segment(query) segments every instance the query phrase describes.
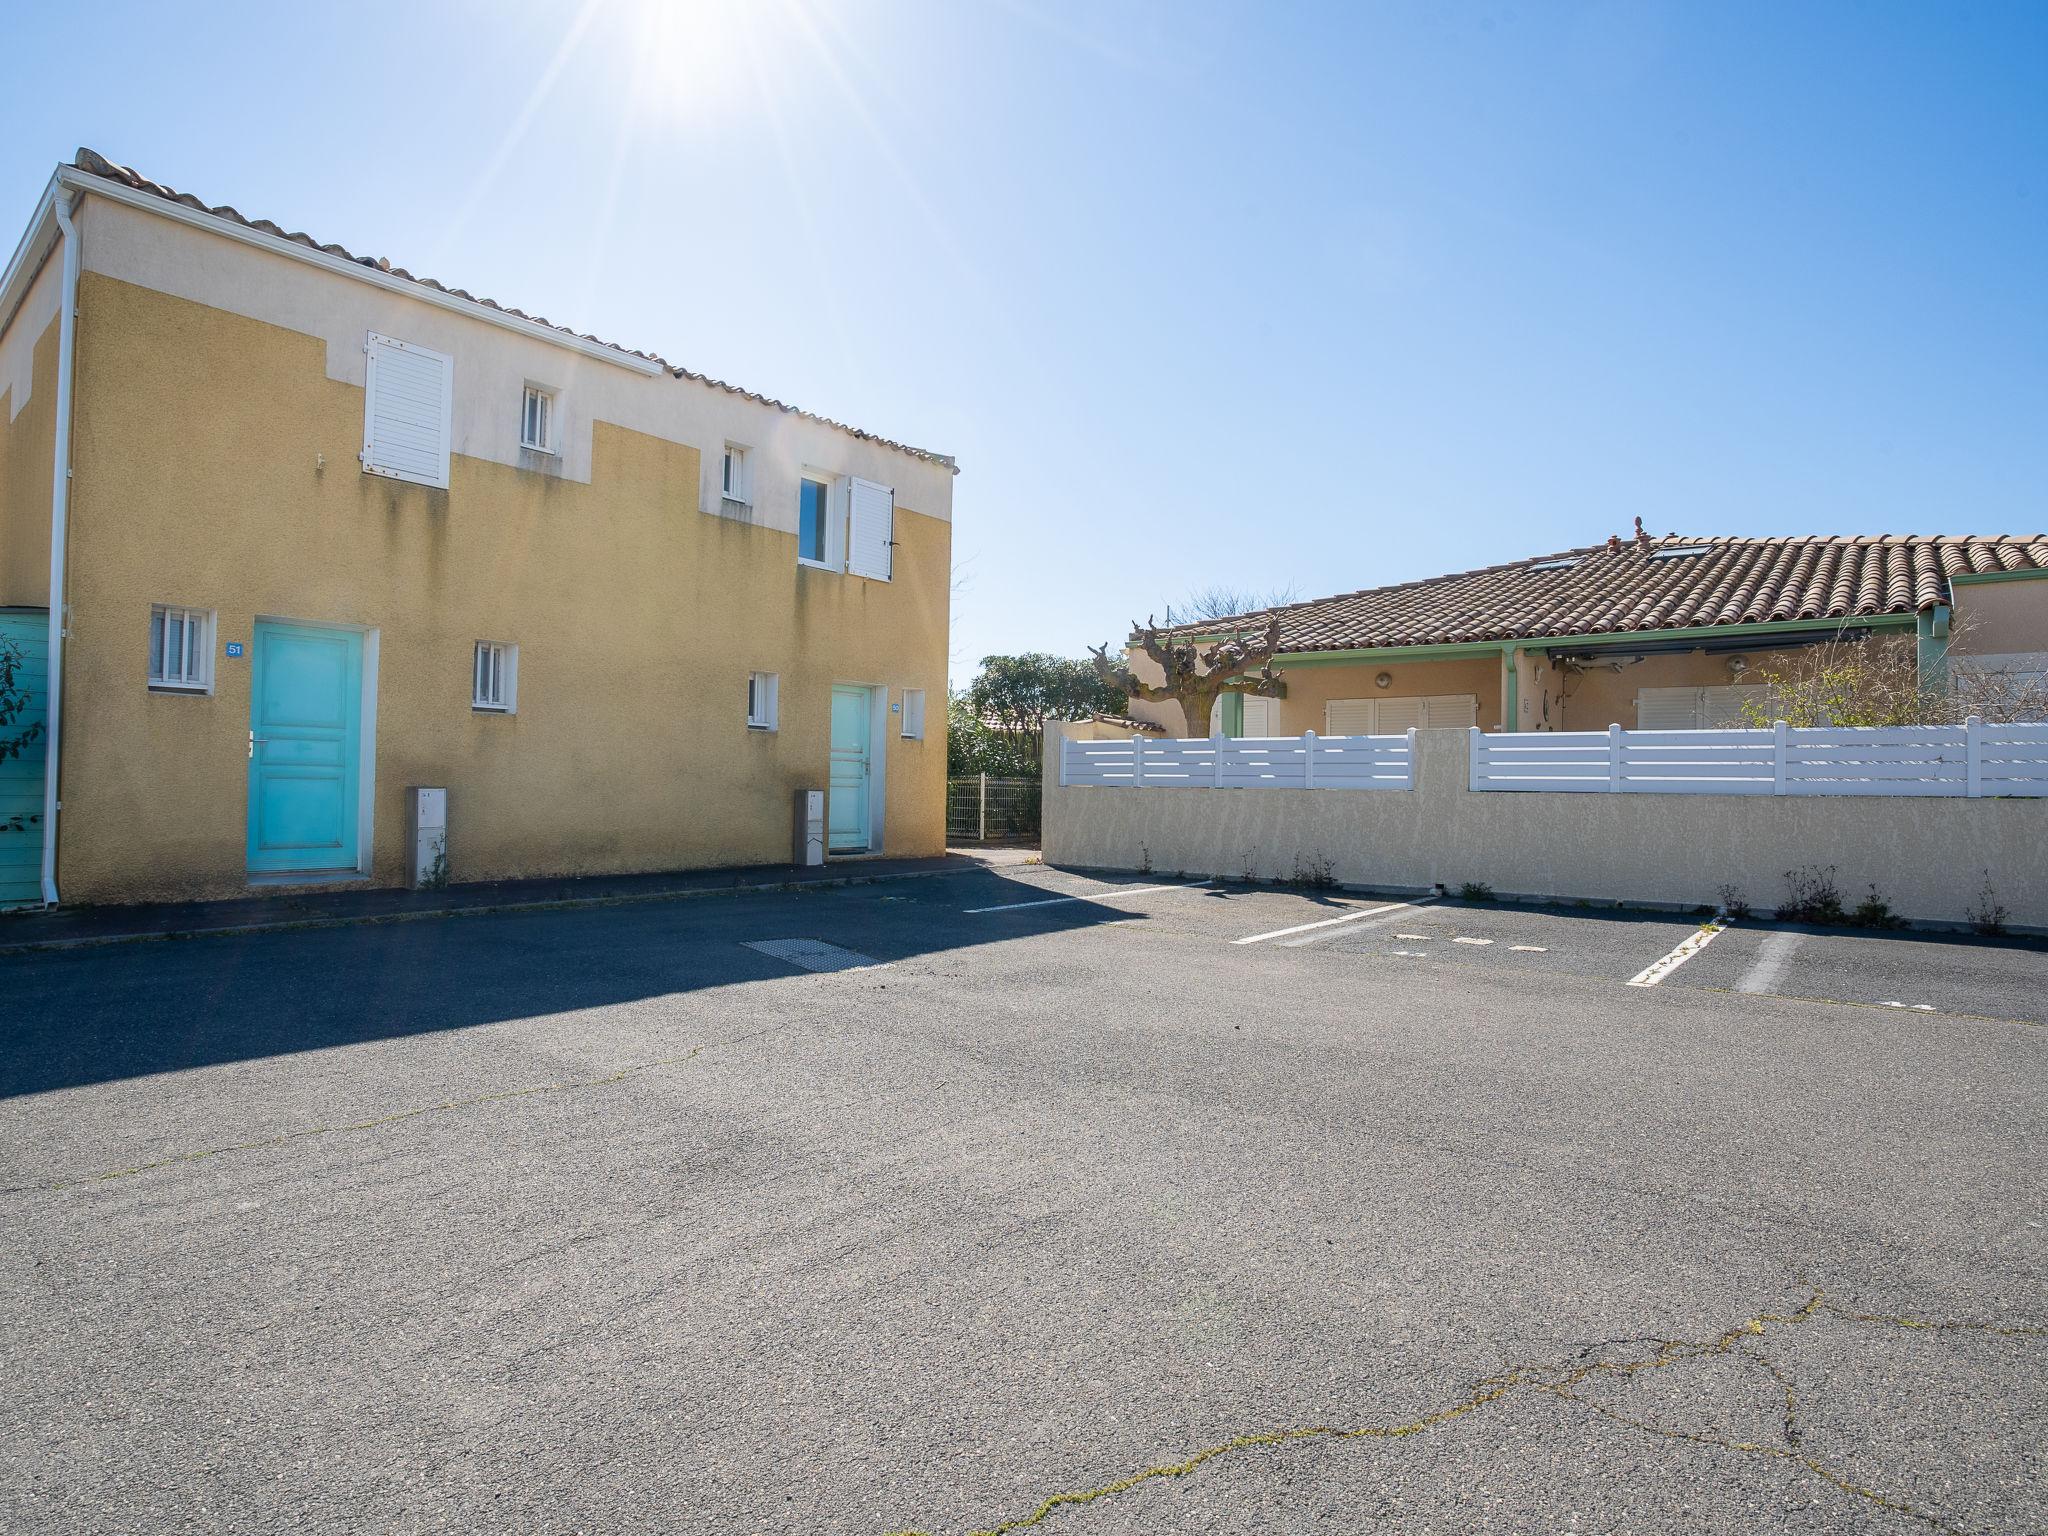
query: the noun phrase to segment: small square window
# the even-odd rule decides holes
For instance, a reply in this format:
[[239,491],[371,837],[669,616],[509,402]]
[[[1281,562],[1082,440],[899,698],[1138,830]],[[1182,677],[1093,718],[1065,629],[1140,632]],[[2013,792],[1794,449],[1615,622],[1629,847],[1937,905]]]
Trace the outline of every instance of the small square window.
[[779,675],[771,672],[754,672],[749,674],[747,698],[747,725],[749,729],[772,731],[778,729],[779,703]]
[[923,740],[925,732],[925,689],[904,689],[902,698],[900,732],[903,739]]
[[554,426],[555,400],[553,392],[539,386],[527,385],[524,392],[521,433],[521,448],[551,454],[555,452]]
[[152,690],[200,693],[210,690],[213,616],[210,612],[176,605],[155,605],[152,609],[150,636],[148,684]]
[[476,711],[508,714],[516,711],[518,645],[478,641],[474,650],[472,706]]
[[742,504],[750,504],[752,500],[749,451],[743,446],[727,442],[724,447],[721,486],[721,495],[724,500]]

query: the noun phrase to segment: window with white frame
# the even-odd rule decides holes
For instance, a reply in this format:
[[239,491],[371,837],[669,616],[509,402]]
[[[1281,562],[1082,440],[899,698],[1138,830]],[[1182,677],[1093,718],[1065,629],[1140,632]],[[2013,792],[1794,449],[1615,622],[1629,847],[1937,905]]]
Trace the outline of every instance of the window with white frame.
[[724,445],[721,482],[721,495],[724,500],[745,505],[752,502],[749,452],[744,446],[728,442]]
[[510,714],[516,710],[518,645],[478,640],[474,650],[472,705],[476,711]]
[[148,686],[156,691],[205,692],[210,688],[213,616],[210,612],[182,606],[159,604],[151,609]]
[[771,672],[753,672],[749,675],[747,697],[747,725],[749,729],[772,731],[778,729],[779,698],[779,675]]
[[525,387],[522,411],[521,448],[547,453],[555,453],[555,393],[543,387],[530,384]]
[[921,740],[925,734],[925,689],[904,689],[901,712],[900,733],[903,738]]

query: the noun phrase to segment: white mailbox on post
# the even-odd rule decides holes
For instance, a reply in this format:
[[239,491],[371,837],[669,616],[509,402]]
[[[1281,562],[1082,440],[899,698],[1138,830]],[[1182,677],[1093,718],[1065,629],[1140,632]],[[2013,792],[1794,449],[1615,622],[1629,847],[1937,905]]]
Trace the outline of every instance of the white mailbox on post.
[[446,852],[447,824],[447,789],[438,787],[409,787],[407,793],[408,860],[407,872],[408,884],[414,888],[438,887],[446,884],[448,875]]
[[825,858],[825,792],[817,789],[797,790],[795,798],[794,860],[798,867],[813,867],[823,865]]

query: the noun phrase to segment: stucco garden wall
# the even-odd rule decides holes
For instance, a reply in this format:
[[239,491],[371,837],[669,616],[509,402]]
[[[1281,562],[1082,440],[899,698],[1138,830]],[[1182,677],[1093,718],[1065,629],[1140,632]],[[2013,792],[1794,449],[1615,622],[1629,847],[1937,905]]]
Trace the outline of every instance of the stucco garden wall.
[[1872,884],[1901,916],[1925,922],[1964,923],[1988,882],[2014,928],[2048,930],[2048,799],[1838,798],[1470,791],[1466,732],[1421,731],[1414,791],[1059,787],[1056,726],[1049,729],[1042,849],[1047,864],[1223,877],[1285,878],[1324,866],[1340,884],[1402,892],[1481,881],[1503,896],[1694,906],[1716,904],[1725,885],[1762,911],[1775,907],[1785,894],[1785,871],[1807,865],[1833,866],[1845,899],[1853,905]]

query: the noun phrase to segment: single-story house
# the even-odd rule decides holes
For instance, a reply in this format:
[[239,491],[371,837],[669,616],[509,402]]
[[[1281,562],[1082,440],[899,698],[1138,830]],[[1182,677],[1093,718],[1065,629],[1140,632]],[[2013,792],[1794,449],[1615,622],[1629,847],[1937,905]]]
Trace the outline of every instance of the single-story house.
[[[0,633],[26,703],[0,740],[41,727],[25,752],[0,763],[0,906],[229,895],[257,886],[621,872],[835,857],[942,852],[953,459],[861,430],[176,190],[84,149],[55,171],[0,279]],[[445,827],[444,863],[418,851]]]
[[[2037,681],[2048,672],[2048,535],[1932,536],[1649,537],[1635,536],[1475,570],[1347,593],[1180,627],[1170,633],[1186,639],[1262,630],[1278,615],[1280,698],[1225,695],[1220,712],[1223,732],[1235,736],[1388,734],[1414,727],[1482,727],[1490,731],[1694,728],[1742,722],[1743,693],[1764,670],[1797,671],[1802,651],[1845,635],[1910,649],[1925,680],[1938,683],[1953,668],[1979,668]],[[1185,734],[1178,704],[1132,701],[1131,714]],[[1133,671],[1156,679],[1157,667],[1134,651]]]

